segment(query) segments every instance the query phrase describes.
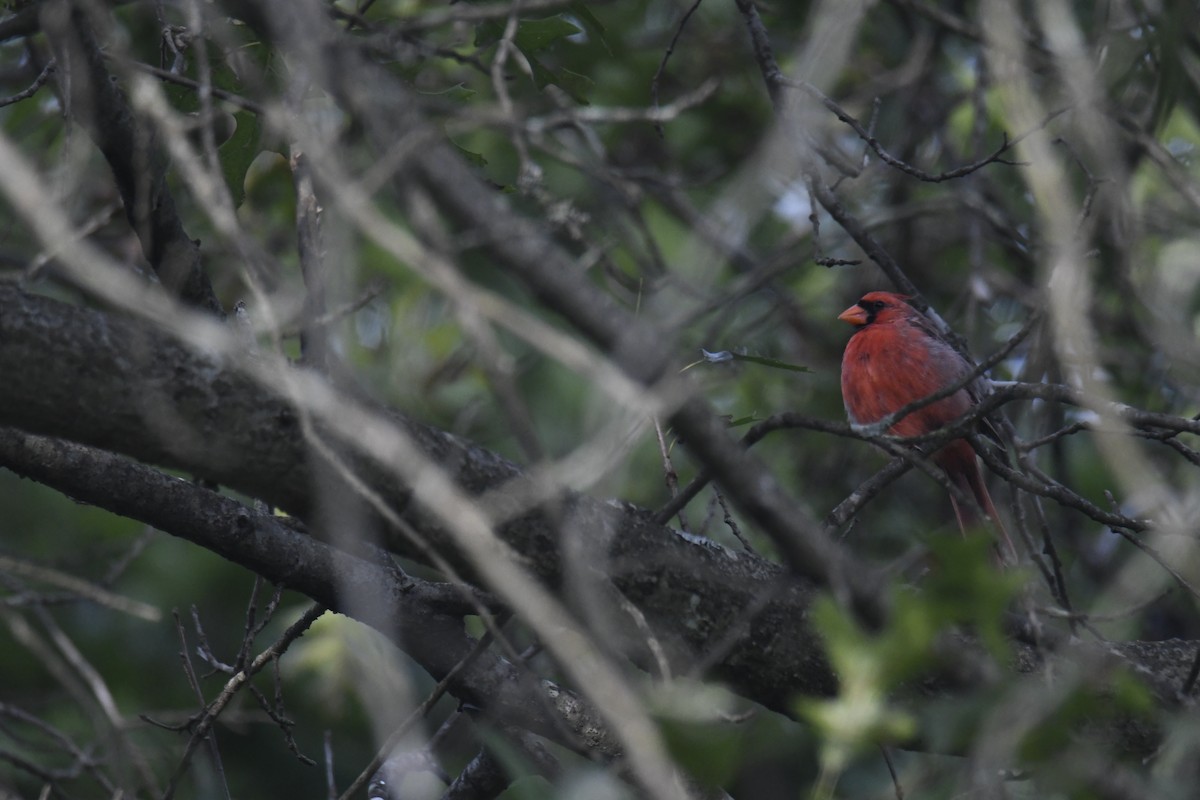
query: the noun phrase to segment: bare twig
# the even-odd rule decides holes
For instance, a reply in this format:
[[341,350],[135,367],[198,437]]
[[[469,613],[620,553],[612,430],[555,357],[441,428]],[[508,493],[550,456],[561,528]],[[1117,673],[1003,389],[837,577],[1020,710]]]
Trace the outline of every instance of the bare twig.
[[[699,7],[703,0],[694,0],[693,4],[685,11],[678,24],[670,42],[663,55],[659,65],[651,81],[651,92],[652,104],[655,109],[659,109],[659,86],[669,61],[681,36],[691,17]],[[655,120],[655,128],[661,138],[666,138],[660,121]]]
[[995,163],[1011,166],[1024,166],[1021,162],[1011,161],[1001,157],[1013,146],[1006,133],[1003,135],[1001,144],[990,154],[968,164],[940,173],[930,173],[891,155],[867,128],[819,89],[808,82],[784,79],[783,85],[802,90],[819,101],[841,121],[850,127],[883,162],[921,181],[938,183],[963,177],[971,174],[990,164]]
[[[322,605],[313,605],[273,643],[263,651],[245,668],[237,671],[226,683],[218,695],[189,726],[192,734],[180,764],[172,777],[165,798],[172,796],[186,770],[197,744],[207,740],[213,723],[228,704],[253,676],[263,669],[266,665],[279,658],[326,610]],[[189,669],[189,677],[202,702],[203,697],[193,674]]]
[[7,556],[0,555],[0,571],[47,583],[68,590],[82,598],[117,611],[151,622],[156,622],[161,619],[162,613],[157,607],[121,596],[75,576],[57,570]]
[[437,683],[426,697],[388,737],[375,756],[364,768],[359,775],[341,795],[339,800],[352,800],[367,784],[375,779],[377,773],[397,745],[415,724],[420,721],[448,690],[455,677],[465,669],[487,649],[494,642],[492,636],[486,632],[478,641],[470,652],[462,659]]
[[22,91],[7,97],[0,98],[0,107],[8,106],[29,98],[36,94],[40,89],[49,79],[53,73],[57,62],[52,58],[46,64],[30,85]]
[[[654,426],[662,463],[666,485],[671,498],[676,498],[679,493],[678,476],[671,458],[671,450],[665,438],[661,421],[656,418],[654,422]],[[690,529],[684,510],[681,506],[677,513],[681,530],[686,531]]]

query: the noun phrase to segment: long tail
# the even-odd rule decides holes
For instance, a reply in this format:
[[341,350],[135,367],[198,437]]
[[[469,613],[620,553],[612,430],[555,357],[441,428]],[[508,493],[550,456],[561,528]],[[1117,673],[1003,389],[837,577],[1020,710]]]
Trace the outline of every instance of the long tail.
[[[969,492],[988,516],[999,534],[1003,546],[997,547],[1001,562],[1015,564],[1019,561],[1016,549],[991,498],[978,463],[977,456],[965,440],[950,443],[939,455],[937,459],[951,480],[965,492]],[[960,504],[952,493],[951,501],[960,529],[964,534],[983,523],[972,504]]]

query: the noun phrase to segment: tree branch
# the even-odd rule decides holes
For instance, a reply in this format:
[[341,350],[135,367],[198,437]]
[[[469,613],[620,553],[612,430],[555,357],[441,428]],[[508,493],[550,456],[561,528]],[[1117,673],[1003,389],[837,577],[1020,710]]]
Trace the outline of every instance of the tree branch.
[[[0,370],[0,423],[125,452],[132,457],[185,470],[266,500],[301,519],[312,518],[310,460],[292,408],[252,380],[141,325],[0,285]],[[571,520],[570,536],[593,542],[593,564],[606,564],[614,586],[638,609],[674,669],[684,672],[713,653],[711,675],[766,706],[790,714],[795,695],[829,695],[837,683],[806,620],[815,588],[752,554],[681,536],[649,521],[649,511],[569,495],[560,502],[561,519]],[[398,583],[394,572],[305,536],[271,515],[254,513],[230,499],[124,459],[9,429],[0,436],[0,463],[80,499],[184,537],[336,610],[347,610],[335,587],[354,584],[369,595],[352,610],[359,620],[390,633],[434,676],[446,675],[473,645],[454,616],[465,609],[446,609],[444,592],[419,582]],[[1174,706],[1195,651],[1188,643],[1133,643],[1102,649],[1064,644],[1059,656],[1126,660],[1148,679],[1162,704]],[[514,465],[469,443],[394,415],[428,453],[476,493],[504,486],[520,473]],[[510,663],[490,656],[468,671],[454,693],[482,707],[497,702],[532,728],[554,736],[555,723],[533,704],[520,672]],[[535,511],[500,526],[496,532],[521,553],[530,569],[551,585],[562,585],[560,538],[554,523]],[[364,476],[432,543],[450,550],[437,529],[409,507],[407,489],[395,486],[393,473],[367,468]],[[553,692],[558,712],[574,730],[596,732],[583,704],[561,692]],[[1156,740],[1145,729],[1122,722],[1116,732],[1130,752],[1143,752]],[[639,663],[650,664],[653,657],[635,630],[621,643]],[[1016,669],[1026,673],[1044,668],[1036,651],[1017,645]],[[954,684],[932,679],[919,689],[933,694],[950,691]],[[164,408],[171,409],[168,440],[181,446],[162,445]],[[612,749],[603,739],[584,744],[601,752]],[[159,422],[147,426],[143,414]]]

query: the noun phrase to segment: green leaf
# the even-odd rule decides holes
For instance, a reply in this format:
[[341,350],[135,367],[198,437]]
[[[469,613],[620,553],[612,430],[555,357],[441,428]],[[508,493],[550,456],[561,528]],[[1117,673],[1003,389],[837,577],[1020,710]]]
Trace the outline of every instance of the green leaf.
[[462,156],[474,166],[482,168],[487,166],[488,162],[482,154],[464,148],[456,143],[452,143]]
[[515,43],[526,55],[543,50],[561,39],[581,33],[582,29],[560,16],[555,16],[542,19],[525,21],[520,22],[514,39]]
[[[529,63],[535,85],[540,90],[550,85],[557,85],[572,96],[576,101],[586,105],[593,86],[592,80],[583,75],[566,70],[557,72],[544,64],[535,54],[546,49],[563,38],[581,33],[582,29],[561,16],[556,16],[520,22],[513,40],[515,45]],[[476,47],[485,47],[500,41],[504,33],[504,25],[497,21],[489,21],[476,26],[475,43]]]
[[718,364],[733,361],[741,361],[753,363],[777,369],[798,372],[812,372],[810,368],[785,362],[772,358],[742,354],[731,351],[708,351],[702,348],[701,351],[703,358],[684,367],[685,370],[702,363]]
[[557,75],[551,70],[546,67],[536,58],[528,53],[524,53],[530,65],[534,82],[539,90],[543,89],[548,85],[558,85],[560,81]]
[[481,48],[494,44],[502,38],[505,28],[505,26],[499,22],[492,20],[488,20],[483,22],[476,26],[475,33],[474,46]]
[[733,353],[733,359],[739,361],[745,361],[773,368],[797,372],[811,372],[812,370],[806,366],[792,364],[775,359],[766,357],[753,356]]
[[917,722],[913,716],[891,703],[887,695],[899,680],[894,668],[890,643],[863,630],[829,598],[825,597],[813,604],[812,622],[826,642],[828,656],[839,682],[837,697],[830,699],[802,699],[796,702],[796,710],[817,728],[823,736],[821,760],[824,768],[836,773],[841,771],[856,755],[878,744],[901,741],[916,734]]
[[744,737],[743,730],[728,723],[713,723],[691,722],[668,719],[659,722],[665,741],[672,756],[688,773],[706,786],[720,786],[736,774],[739,762],[744,756],[742,745]]
[[233,114],[236,125],[233,135],[218,147],[218,154],[223,176],[228,187],[235,207],[240,206],[245,197],[245,176],[251,164],[261,151],[262,125],[257,115],[248,111],[238,111]]
[[[560,16],[554,16],[541,19],[519,21],[514,40],[515,45],[526,55],[543,50],[563,38],[581,33],[582,29]],[[497,21],[486,21],[477,26],[474,43],[476,47],[486,47],[502,40],[506,26],[504,22]]]
[[744,725],[731,724],[727,718],[735,711],[736,701],[732,693],[720,686],[683,677],[678,678],[657,689],[652,700],[652,711],[662,731],[669,750],[679,764],[691,775],[707,786],[718,786],[726,782],[734,775],[743,756],[747,729]]
[[974,626],[981,639],[995,658],[1004,658],[1008,651],[1007,639],[1001,625],[1004,614],[1016,593],[1029,577],[1017,569],[1001,571],[995,566],[993,542],[991,535],[981,532],[964,537],[957,535],[933,537],[928,542],[935,564],[922,586],[923,595],[941,624],[965,623]]
[[560,71],[558,85],[580,104],[585,105],[590,105],[589,98],[594,88],[594,81],[586,76],[565,68]]
[[607,39],[605,26],[600,21],[591,11],[586,3],[581,0],[576,0],[569,5],[571,12],[584,26],[588,34],[596,38],[611,55],[612,50]]

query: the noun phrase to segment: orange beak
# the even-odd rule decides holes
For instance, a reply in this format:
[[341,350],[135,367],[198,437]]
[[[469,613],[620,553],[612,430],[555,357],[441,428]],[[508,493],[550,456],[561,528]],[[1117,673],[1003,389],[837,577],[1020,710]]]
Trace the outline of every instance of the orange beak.
[[840,320],[856,326],[862,326],[868,323],[868,316],[867,311],[857,304],[855,304],[844,311],[837,317]]

